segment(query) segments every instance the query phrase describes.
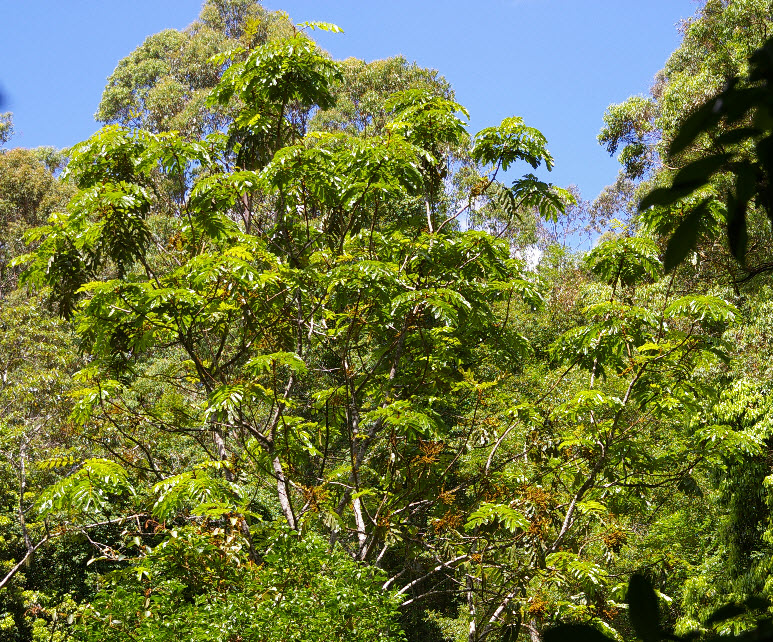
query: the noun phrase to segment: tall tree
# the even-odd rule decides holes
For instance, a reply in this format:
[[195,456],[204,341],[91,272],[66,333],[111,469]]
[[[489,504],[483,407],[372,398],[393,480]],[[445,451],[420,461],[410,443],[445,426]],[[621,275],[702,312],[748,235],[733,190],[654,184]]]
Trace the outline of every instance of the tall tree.
[[[677,135],[688,117],[709,99],[716,98],[727,84],[741,79],[747,71],[750,55],[765,42],[771,20],[769,2],[733,2],[710,0],[701,7],[694,18],[683,22],[683,43],[671,56],[658,76],[650,98],[633,97],[624,103],[609,107],[599,139],[612,154],[621,147],[620,159],[629,178],[639,179],[646,176],[650,181],[634,199],[638,200],[653,187],[664,187],[678,181],[678,216],[672,216],[673,208],[648,206],[669,204],[654,196],[642,202],[646,209],[639,220],[652,232],[667,238],[681,223],[687,235],[680,235],[684,242],[671,245],[665,261],[669,269],[694,249],[698,252],[694,277],[707,281],[719,278],[735,284],[746,281],[769,262],[771,239],[769,226],[760,208],[750,209],[748,226],[756,242],[742,250],[733,242],[729,248],[722,233],[723,223],[736,220],[734,203],[748,198],[737,194],[728,196],[727,174],[737,163],[749,158],[749,146],[728,132],[731,123],[718,117],[703,133],[682,145]],[[748,263],[748,269],[741,269],[728,255],[728,249]],[[712,181],[698,180],[705,173],[716,175]],[[740,125],[750,125],[748,114]]]
[[0,115],[0,146],[5,145],[12,136],[13,134],[13,122],[11,112],[7,112]]
[[[539,298],[505,243],[479,231],[460,232],[442,186],[450,155],[470,144],[464,121],[466,111],[431,83],[394,93],[386,102],[380,133],[308,131],[310,114],[332,107],[341,70],[301,32],[263,45],[228,67],[209,104],[239,108],[226,140],[218,133],[194,142],[174,134],[108,127],[74,149],[66,172],[78,190],[66,211],[35,233],[41,247],[29,257],[28,282],[47,283],[63,315],[73,318],[91,363],[80,375],[87,385],[73,416],[132,477],[110,462],[91,460],[46,492],[38,505],[46,516],[64,512],[107,518],[116,508],[104,499],[123,496],[124,511],[134,511],[131,489],[147,478],[157,481],[146,509],[159,520],[184,519],[190,510],[211,516],[232,512],[249,540],[255,495],[264,496],[267,510],[279,510],[290,529],[320,528],[358,560],[389,566],[408,588],[419,585],[409,564],[427,555],[424,539],[431,509],[451,496],[443,493],[471,440],[470,429],[457,423],[455,407],[478,394],[460,368],[475,361],[474,347],[496,333],[495,301]],[[518,162],[553,167],[542,135],[515,117],[477,134],[469,154],[484,172],[477,184],[476,197],[528,202],[553,217],[564,208],[560,193],[529,174],[508,187],[496,181],[497,172]],[[520,336],[505,334],[499,349],[517,362],[524,346]]]
[[285,14],[268,12],[257,0],[208,0],[203,6],[199,19],[182,31],[169,29],[148,37],[143,44],[120,62],[109,79],[95,116],[98,121],[142,128],[154,132],[175,130],[192,139],[225,127],[230,115],[207,104],[207,95],[217,85],[224,67],[213,60],[214,56],[238,49],[258,46],[277,36],[292,32],[292,27]]

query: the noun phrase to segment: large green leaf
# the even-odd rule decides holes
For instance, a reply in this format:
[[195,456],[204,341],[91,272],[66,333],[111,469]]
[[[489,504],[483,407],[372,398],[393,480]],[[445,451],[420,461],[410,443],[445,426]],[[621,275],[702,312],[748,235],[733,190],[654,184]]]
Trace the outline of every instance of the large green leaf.
[[662,639],[658,598],[649,580],[639,574],[635,574],[630,577],[626,599],[628,607],[629,618],[638,638],[645,642],[657,642]]

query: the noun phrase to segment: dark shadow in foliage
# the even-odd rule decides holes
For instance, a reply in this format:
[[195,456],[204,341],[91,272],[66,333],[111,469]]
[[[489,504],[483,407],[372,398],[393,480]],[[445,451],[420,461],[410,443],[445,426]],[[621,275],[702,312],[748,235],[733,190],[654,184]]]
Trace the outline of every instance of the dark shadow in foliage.
[[543,642],[566,642],[570,641],[579,642],[606,642],[611,639],[604,635],[597,629],[589,625],[583,624],[562,624],[546,631],[543,636]]
[[421,613],[412,610],[409,614],[405,614],[401,619],[400,624],[406,636],[406,642],[448,642],[439,625],[434,621],[421,617]]
[[[773,642],[773,620],[768,613],[769,601],[761,596],[753,596],[741,603],[733,603],[722,606],[703,622],[704,626],[711,627],[741,615],[754,614],[758,618],[756,627],[733,636],[712,633],[691,632],[682,636],[676,636],[661,624],[657,596],[650,581],[642,575],[635,574],[630,578],[627,596],[628,612],[631,625],[638,639],[644,642],[658,642],[662,640],[689,642],[695,641],[708,642],[717,642],[730,640],[748,642]],[[559,624],[546,631],[543,636],[543,642],[612,642],[615,638],[605,635],[597,629],[587,624]]]

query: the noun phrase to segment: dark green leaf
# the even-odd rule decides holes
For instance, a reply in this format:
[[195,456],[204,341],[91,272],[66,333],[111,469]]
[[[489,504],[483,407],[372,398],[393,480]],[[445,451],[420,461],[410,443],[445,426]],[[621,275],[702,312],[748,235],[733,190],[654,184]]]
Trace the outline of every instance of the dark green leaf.
[[643,211],[652,206],[670,206],[692,193],[699,185],[689,185],[677,188],[657,188],[645,196],[639,204],[639,211]]
[[748,242],[748,237],[746,215],[746,211],[751,195],[748,191],[749,173],[739,174],[736,186],[736,195],[728,194],[727,221],[727,233],[729,246],[732,254],[740,263],[744,265]]
[[746,609],[741,604],[727,604],[714,611],[704,623],[708,625],[730,619],[746,612]]
[[509,625],[503,630],[501,638],[502,642],[516,642],[518,637],[519,627],[515,625]]
[[709,101],[703,105],[685,120],[669,147],[668,153],[672,156],[677,155],[685,149],[702,133],[707,131],[719,122],[721,115],[718,110],[719,97]]
[[693,476],[688,474],[678,481],[678,487],[679,490],[689,496],[698,497],[703,497],[704,494],[697,481]]
[[682,221],[669,240],[664,257],[664,268],[667,273],[672,271],[676,267],[684,260],[690,251],[694,249],[698,238],[698,232],[700,225],[700,219],[705,214],[710,199],[704,199],[701,203],[692,210]]
[[757,144],[756,148],[759,164],[769,172],[772,167],[773,169],[773,135],[768,135],[760,140]]
[[661,639],[661,635],[659,623],[660,619],[658,599],[650,582],[643,575],[635,574],[630,578],[626,600],[629,606],[629,618],[636,634],[644,642],[656,642]]
[[584,624],[562,624],[545,631],[543,637],[544,642],[608,642],[613,639],[606,636],[597,629],[591,626]]
[[766,90],[760,87],[755,87],[740,89],[735,88],[736,79],[734,79],[731,86],[723,92],[720,98],[719,108],[728,125],[732,125],[742,119],[750,110],[754,109],[764,102],[765,98]]
[[716,140],[716,145],[724,146],[733,145],[755,137],[761,134],[761,130],[755,127],[740,127],[721,134]]
[[674,178],[672,188],[686,187],[690,186],[694,189],[707,183],[712,174],[719,170],[731,158],[731,154],[721,154],[710,156],[693,162],[680,169]]
[[770,601],[766,598],[759,595],[752,595],[744,601],[744,605],[751,610],[767,610],[770,606]]

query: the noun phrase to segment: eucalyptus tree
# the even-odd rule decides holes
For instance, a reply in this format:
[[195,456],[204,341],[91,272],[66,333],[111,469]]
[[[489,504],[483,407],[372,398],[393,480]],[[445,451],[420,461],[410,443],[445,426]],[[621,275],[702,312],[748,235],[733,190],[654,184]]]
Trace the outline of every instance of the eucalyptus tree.
[[67,186],[58,181],[53,172],[56,168],[48,165],[57,163],[57,152],[47,148],[32,150],[18,148],[4,151],[0,156],[0,291],[4,296],[15,289],[18,270],[9,265],[16,256],[25,252],[24,235],[26,231],[45,222],[53,211],[65,205],[72,192]]
[[383,135],[390,118],[390,111],[386,105],[389,94],[411,88],[426,90],[441,97],[453,99],[452,87],[437,71],[423,68],[415,63],[409,63],[403,56],[367,62],[352,57],[340,62],[342,81],[331,89],[336,102],[333,107],[316,113],[311,125],[316,129],[331,131],[339,131],[364,137]]
[[4,635],[11,639],[31,639],[34,630],[45,624],[52,611],[74,605],[71,594],[82,594],[86,576],[80,568],[73,574],[73,563],[65,560],[79,560],[89,550],[68,537],[59,546],[33,552],[36,543],[45,536],[45,525],[34,508],[34,498],[53,481],[52,472],[39,464],[50,457],[71,455],[88,456],[90,452],[77,431],[68,430],[67,417],[73,405],[69,393],[73,388],[72,374],[82,365],[68,324],[46,308],[44,295],[25,288],[16,289],[20,268],[13,265],[13,259],[30,250],[24,244],[24,233],[46,221],[53,211],[64,206],[73,192],[55,176],[62,154],[50,148],[2,150],[0,157],[0,489],[4,505],[0,514],[0,558],[7,571],[24,558],[21,571],[0,595],[0,614]]
[[12,136],[14,131],[12,115],[10,112],[6,112],[0,115],[0,145],[5,145]]
[[[770,501],[768,467],[770,448],[769,408],[766,399],[771,377],[759,359],[765,360],[769,320],[768,289],[762,285],[770,268],[767,258],[773,216],[770,201],[770,98],[773,42],[769,39],[749,57],[749,70],[743,77],[734,77],[719,94],[700,105],[680,126],[669,147],[671,155],[685,154],[710,139],[716,144],[678,171],[668,185],[652,190],[641,202],[640,208],[650,208],[646,215],[659,218],[690,201],[698,203],[674,230],[668,244],[666,255],[676,267],[697,244],[696,228],[712,226],[725,238],[730,251],[743,269],[741,282],[755,277],[756,289],[744,288],[749,294],[747,327],[735,337],[748,344],[751,339],[759,354],[752,357],[740,351],[733,384],[728,387],[709,416],[713,425],[705,430],[721,447],[712,464],[723,475],[714,483],[719,527],[706,550],[706,558],[689,577],[684,592],[685,617],[680,621],[680,627],[738,634],[765,620],[765,612],[770,602],[769,580],[770,568],[763,560],[769,555]],[[724,608],[728,617],[713,617],[718,606]]]
[[[749,161],[755,155],[748,144],[729,131],[751,124],[749,112],[723,98],[723,90],[729,82],[743,93],[758,80],[746,80],[750,57],[763,43],[769,31],[771,19],[769,3],[759,0],[740,2],[709,0],[682,27],[683,41],[658,75],[649,98],[636,96],[607,110],[599,140],[612,153],[621,150],[619,158],[629,179],[647,178],[646,185],[633,197],[637,204],[654,186],[665,190],[675,179],[680,185],[673,191],[678,207],[660,207],[674,203],[655,196],[646,200],[639,222],[654,234],[668,238],[680,223],[684,223],[681,246],[671,245],[666,265],[670,269],[694,249],[697,253],[693,275],[704,282],[718,279],[735,284],[736,290],[769,262],[771,240],[769,227],[761,209],[753,207],[749,210],[748,227],[756,242],[743,250],[744,258],[748,258],[748,269],[741,268],[728,254],[741,255],[740,245],[733,241],[730,248],[721,232],[727,221],[741,221],[733,213],[739,198],[746,203],[750,198],[728,193],[728,174],[737,162]],[[711,99],[726,103],[731,113],[728,119],[717,117],[701,134],[686,138],[688,117]],[[703,173],[715,175],[711,181],[699,181]]]
[[284,13],[267,11],[257,0],[209,0],[203,5],[199,18],[183,31],[168,29],[148,37],[137,49],[120,61],[108,80],[95,116],[100,122],[141,128],[154,132],[176,130],[186,137],[195,138],[225,127],[229,121],[230,115],[207,105],[207,95],[217,85],[224,68],[212,60],[214,56],[238,49],[257,47],[274,37],[289,34],[293,29]]

